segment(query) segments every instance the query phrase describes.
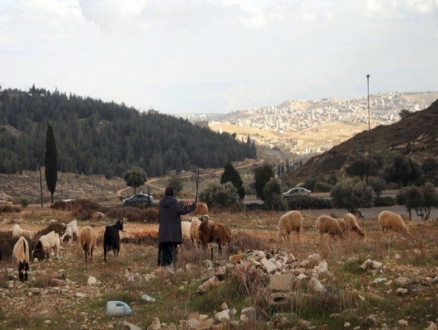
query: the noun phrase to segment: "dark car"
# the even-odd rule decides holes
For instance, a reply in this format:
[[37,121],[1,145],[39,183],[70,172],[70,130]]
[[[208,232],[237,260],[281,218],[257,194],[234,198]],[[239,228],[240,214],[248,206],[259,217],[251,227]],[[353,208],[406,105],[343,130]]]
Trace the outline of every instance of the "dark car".
[[289,199],[300,196],[309,196],[311,192],[311,191],[305,188],[300,187],[297,187],[293,188],[284,193],[283,194],[283,199]]
[[144,203],[152,203],[153,201],[153,196],[141,193],[142,194],[137,194],[123,200],[123,205],[132,205]]

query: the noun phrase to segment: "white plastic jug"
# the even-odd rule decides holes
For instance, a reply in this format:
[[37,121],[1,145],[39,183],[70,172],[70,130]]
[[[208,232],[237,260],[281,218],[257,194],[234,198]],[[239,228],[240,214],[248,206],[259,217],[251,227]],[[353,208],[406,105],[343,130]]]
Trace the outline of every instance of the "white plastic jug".
[[106,315],[111,316],[122,316],[131,314],[132,312],[131,308],[125,303],[121,301],[107,301]]

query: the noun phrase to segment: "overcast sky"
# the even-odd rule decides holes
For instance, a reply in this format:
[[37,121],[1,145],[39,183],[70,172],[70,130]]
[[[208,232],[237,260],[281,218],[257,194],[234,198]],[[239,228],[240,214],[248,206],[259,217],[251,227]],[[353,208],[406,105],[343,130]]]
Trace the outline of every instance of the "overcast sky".
[[353,98],[367,96],[367,83],[366,74],[370,74],[370,94],[395,91],[406,92],[438,90],[438,0],[307,0],[8,0],[0,0],[0,87],[28,90],[33,84],[37,87],[125,104],[141,110],[153,108],[163,113],[222,113],[269,105],[277,105],[289,99]]

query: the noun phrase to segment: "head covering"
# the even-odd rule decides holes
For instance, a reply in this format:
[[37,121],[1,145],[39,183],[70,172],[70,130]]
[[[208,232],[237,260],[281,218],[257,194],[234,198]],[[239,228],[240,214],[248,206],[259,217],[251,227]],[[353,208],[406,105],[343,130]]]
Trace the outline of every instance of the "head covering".
[[174,194],[174,190],[172,186],[168,186],[165,190],[165,196],[172,196],[173,198]]

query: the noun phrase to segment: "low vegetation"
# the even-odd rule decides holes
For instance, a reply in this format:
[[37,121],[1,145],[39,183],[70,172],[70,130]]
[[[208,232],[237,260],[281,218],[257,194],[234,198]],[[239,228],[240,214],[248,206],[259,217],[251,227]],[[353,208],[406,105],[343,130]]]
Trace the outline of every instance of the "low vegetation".
[[[267,299],[269,279],[259,271],[229,271],[223,279],[225,284],[201,294],[196,293],[207,265],[204,261],[211,258],[209,250],[197,249],[190,243],[182,245],[179,255],[176,274],[156,274],[157,242],[157,223],[145,221],[127,221],[121,234],[120,254],[116,259],[110,253],[107,264],[103,260],[103,234],[105,226],[111,224],[125,212],[151,212],[149,208],[122,208],[107,209],[103,219],[90,218],[78,221],[78,227],[93,226],[99,237],[92,264],[88,268],[83,261],[83,252],[76,240],[71,244],[63,242],[59,259],[44,260],[30,263],[31,274],[28,281],[22,284],[6,270],[13,267],[7,245],[12,243],[9,234],[14,223],[19,223],[21,227],[38,232],[47,227],[52,218],[66,224],[75,218],[72,210],[43,209],[1,213],[2,229],[0,236],[2,253],[0,294],[5,297],[0,314],[0,329],[79,329],[83,325],[93,329],[121,328],[124,320],[146,330],[156,316],[163,323],[178,325],[180,320],[187,320],[189,314],[197,312],[212,317],[225,301],[231,310],[235,309],[238,313],[230,318],[232,323],[225,322],[225,328],[246,329],[286,328],[313,326],[317,329],[339,329],[349,322],[351,330],[356,327],[400,328],[400,322],[406,321],[409,329],[423,329],[438,319],[438,248],[436,244],[438,221],[407,221],[411,236],[406,238],[397,233],[382,234],[375,218],[360,219],[359,224],[365,235],[364,240],[348,234],[344,240],[323,237],[322,242],[314,226],[316,219],[323,211],[302,211],[304,221],[299,240],[294,236],[284,241],[277,236],[277,223],[282,212],[259,210],[236,212],[220,211],[210,214],[211,219],[224,224],[231,232],[231,240],[220,256],[215,252],[212,266],[228,262],[230,256],[254,250],[275,254],[292,253],[299,264],[304,262],[312,255],[319,254],[328,264],[328,274],[319,278],[326,290],[324,294],[314,292],[306,282],[295,282],[289,293],[291,298],[287,304],[271,305]],[[132,314],[124,317],[105,316],[106,303],[112,300],[124,301],[132,308]],[[241,310],[246,307],[254,307],[257,314],[246,322],[238,322]],[[383,263],[381,268],[363,270],[362,266],[368,259]],[[154,302],[141,299],[144,293],[153,298]],[[90,276],[98,282],[88,286]],[[345,214],[331,214],[342,218]]]

